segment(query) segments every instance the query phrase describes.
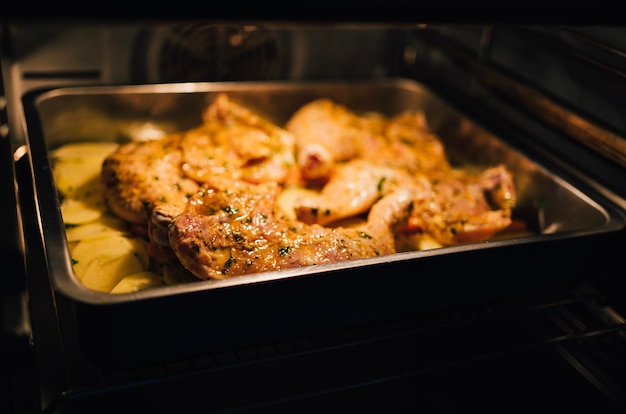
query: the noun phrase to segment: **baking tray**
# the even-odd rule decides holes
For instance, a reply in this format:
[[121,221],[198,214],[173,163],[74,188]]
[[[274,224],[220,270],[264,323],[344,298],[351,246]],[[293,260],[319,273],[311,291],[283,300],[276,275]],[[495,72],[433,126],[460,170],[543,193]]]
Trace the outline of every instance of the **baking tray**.
[[[217,82],[122,86],[70,87],[30,92],[23,99],[35,202],[48,275],[55,295],[71,303],[73,322],[81,349],[89,360],[98,365],[129,366],[168,361],[322,331],[518,295],[575,279],[597,236],[624,228],[624,218],[620,209],[588,186],[568,180],[528,157],[454,108],[423,85],[407,78],[365,81],[297,82]],[[423,109],[431,127],[442,139],[453,164],[487,166],[503,162],[514,173],[519,200],[512,216],[525,221],[532,233],[484,242],[422,251],[406,252],[376,258],[172,286],[119,295],[96,292],[83,287],[74,277],[48,151],[67,143],[85,141],[123,141],[137,139],[149,129],[167,133],[194,127],[202,123],[202,113],[213,96],[226,91],[232,99],[281,126],[298,107],[316,98],[328,97],[356,111],[378,111],[390,116],[406,109]]]

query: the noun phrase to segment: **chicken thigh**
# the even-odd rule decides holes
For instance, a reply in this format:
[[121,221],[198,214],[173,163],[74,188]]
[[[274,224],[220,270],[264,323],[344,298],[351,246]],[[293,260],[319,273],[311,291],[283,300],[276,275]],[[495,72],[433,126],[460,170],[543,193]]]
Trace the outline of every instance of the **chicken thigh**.
[[295,166],[294,150],[295,139],[289,132],[272,124],[230,100],[225,94],[219,94],[204,113],[204,123],[198,127],[172,134],[156,140],[144,142],[130,142],[122,145],[103,162],[101,179],[104,185],[107,204],[116,215],[132,223],[148,224],[155,206],[167,204],[169,214],[183,208],[191,194],[195,193],[202,182],[217,176],[246,180],[257,183],[267,181],[282,183],[287,181]]
[[394,238],[395,232],[406,224],[412,205],[410,194],[405,191],[394,192],[375,203],[370,212],[366,224],[352,228],[331,228],[290,220],[276,208],[276,200],[281,188],[275,183],[252,184],[244,181],[216,179],[205,185],[189,202],[184,213],[176,217],[169,228],[169,239],[171,247],[183,265],[199,279],[221,279],[239,275],[324,264],[390,254],[395,252]]
[[331,177],[334,165],[358,158],[371,161],[377,164],[404,169],[410,172],[425,172],[450,168],[444,148],[437,136],[429,130],[424,114],[420,111],[407,111],[390,118],[377,113],[357,114],[344,106],[328,99],[319,99],[302,106],[289,119],[285,127],[289,131],[293,133],[296,139],[296,160],[305,181],[323,181]]

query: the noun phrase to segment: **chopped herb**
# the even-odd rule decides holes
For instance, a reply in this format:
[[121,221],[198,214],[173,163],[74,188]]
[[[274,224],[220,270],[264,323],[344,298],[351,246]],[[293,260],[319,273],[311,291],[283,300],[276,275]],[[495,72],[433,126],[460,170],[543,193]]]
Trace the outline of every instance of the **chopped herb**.
[[72,265],[75,265],[79,263],[79,261],[72,258],[71,261]]
[[279,246],[278,251],[278,252],[280,256],[284,256],[288,255],[291,251],[291,247],[289,246]]
[[234,206],[227,206],[222,209],[222,210],[232,215],[237,214],[239,210],[238,209],[233,207]]
[[457,231],[455,227],[450,227],[450,232],[455,235],[457,234]]
[[244,239],[244,238],[240,233],[236,232],[233,233],[233,237],[235,241],[235,242],[240,244],[243,243]]
[[367,239],[371,239],[371,236],[368,234],[364,232],[360,232],[358,233],[360,237]]
[[237,261],[231,256],[225,263],[224,266],[221,271],[222,274],[226,274],[231,266]]
[[386,180],[386,177],[381,177],[377,185],[377,190],[378,192],[382,192],[383,186]]

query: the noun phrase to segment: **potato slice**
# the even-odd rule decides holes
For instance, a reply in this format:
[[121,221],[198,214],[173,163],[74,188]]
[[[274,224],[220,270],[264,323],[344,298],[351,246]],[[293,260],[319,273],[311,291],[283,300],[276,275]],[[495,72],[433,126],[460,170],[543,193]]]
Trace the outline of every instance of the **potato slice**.
[[118,250],[113,249],[98,255],[96,259],[92,260],[84,273],[81,283],[86,287],[93,290],[109,293],[122,279],[129,275],[143,272],[145,269],[138,257],[132,254],[120,254]]
[[81,199],[65,198],[61,204],[61,214],[65,224],[83,224],[95,221],[101,219],[107,210],[105,202],[101,194],[95,193],[87,197]]
[[[133,256],[133,253],[128,248],[122,247],[114,247],[106,249],[103,251],[96,251],[94,250],[76,255],[76,246],[73,250],[72,254],[73,264],[73,269],[76,276],[81,282],[93,262],[99,262],[100,264],[118,257],[129,256]],[[140,271],[144,270],[143,265]]]
[[84,158],[98,158],[102,160],[109,154],[116,150],[119,144],[108,142],[78,142],[74,143],[68,143],[50,152],[55,159]]
[[82,281],[88,270],[94,261],[106,261],[112,256],[134,256],[141,265],[141,269],[137,272],[147,270],[150,261],[147,248],[147,241],[137,238],[121,236],[113,236],[111,237],[91,239],[81,241],[72,249],[71,253],[74,264],[74,271],[77,278]]
[[98,160],[84,158],[82,159],[74,159],[56,162],[53,168],[53,175],[57,190],[62,193],[65,197],[80,198],[88,194],[95,192],[102,192],[100,181],[102,163]]
[[163,286],[165,285],[163,279],[159,274],[148,271],[137,273],[126,276],[116,285],[113,288],[110,292],[112,294],[118,294],[135,292],[139,291]]
[[424,233],[411,233],[409,234],[400,234],[396,236],[396,249],[399,251],[416,251],[429,250],[443,247],[444,246],[429,235]]
[[67,228],[66,233],[67,241],[71,243],[76,241],[96,239],[117,236],[122,236],[128,233],[125,222],[122,220],[110,215],[102,215],[94,220],[78,226]]
[[68,242],[68,249],[70,253],[71,256],[74,249],[78,243],[79,242]]

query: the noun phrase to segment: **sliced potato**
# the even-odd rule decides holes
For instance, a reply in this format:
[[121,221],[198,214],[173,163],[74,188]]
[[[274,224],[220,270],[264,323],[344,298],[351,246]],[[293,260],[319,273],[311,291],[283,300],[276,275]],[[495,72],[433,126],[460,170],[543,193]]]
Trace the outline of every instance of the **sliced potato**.
[[164,286],[163,278],[159,274],[149,271],[142,272],[133,274],[126,276],[116,285],[113,288],[110,292],[112,294],[118,294],[134,292]]
[[56,162],[53,168],[53,175],[57,190],[67,197],[80,198],[87,194],[97,191],[101,192],[100,177],[101,175],[102,163],[89,159],[74,159],[70,160]]
[[145,271],[144,265],[140,261],[137,256],[130,254],[123,254],[119,255],[111,253],[114,251],[109,251],[98,255],[96,259],[91,261],[84,274],[80,282],[87,288],[103,292],[110,292],[124,277]]
[[[115,247],[100,251],[92,251],[78,256],[74,253],[72,253],[73,267],[74,272],[77,278],[82,281],[86,272],[95,261],[103,262],[115,258],[133,254],[129,249],[122,247]],[[72,249],[75,253],[76,248]],[[142,270],[144,270],[142,266]]]
[[88,270],[94,261],[100,261],[107,260],[112,256],[133,256],[138,260],[142,267],[139,271],[143,271],[147,269],[150,261],[147,248],[147,242],[141,239],[137,238],[121,236],[114,236],[110,237],[91,239],[81,241],[72,249],[71,254],[74,261],[74,271],[78,279],[82,281]]
[[61,214],[65,224],[83,224],[95,221],[101,219],[107,210],[106,205],[101,195],[97,193],[81,199],[65,198],[61,204]]
[[120,219],[107,214],[106,214],[84,224],[66,229],[66,234],[68,242],[73,242],[77,241],[94,239],[124,235],[128,233],[125,222]]
[[400,234],[396,236],[396,249],[399,251],[416,251],[429,250],[443,247],[443,245],[429,235],[425,233],[411,233],[409,234]]
[[52,151],[52,155],[55,159],[82,158],[99,158],[102,160],[109,154],[116,150],[119,144],[108,142],[79,142],[75,143],[68,143]]
[[71,256],[74,249],[78,243],[79,242],[68,242],[68,249],[70,253]]

